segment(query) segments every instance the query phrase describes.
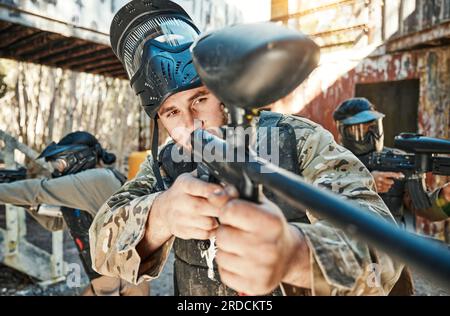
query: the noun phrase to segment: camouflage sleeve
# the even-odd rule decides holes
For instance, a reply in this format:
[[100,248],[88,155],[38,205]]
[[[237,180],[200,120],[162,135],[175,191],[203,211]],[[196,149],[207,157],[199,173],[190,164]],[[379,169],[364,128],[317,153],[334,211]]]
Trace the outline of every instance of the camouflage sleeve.
[[124,184],[122,188],[109,198],[99,211],[90,228],[90,240],[92,263],[93,269],[103,275],[118,277],[135,284],[158,277],[166,261],[173,243],[173,238],[165,243],[161,248],[148,258],[142,259],[137,252],[136,247],[144,236],[146,224],[153,201],[161,192],[156,191],[156,181],[151,168],[153,162],[150,155],[141,166],[136,178]]
[[[307,214],[312,224],[294,223],[304,234],[311,250],[312,278],[312,295],[385,295],[389,293],[401,274],[403,266],[384,254],[370,248],[365,244],[349,237],[341,230],[336,228],[325,219],[316,217],[313,210],[308,210]],[[293,117],[286,117],[294,127],[297,139],[300,170],[306,181],[314,185],[327,188],[351,201],[355,202],[388,221],[395,222],[384,203],[375,191],[374,181],[370,173],[352,153],[337,144],[331,134],[320,126],[305,119]]]

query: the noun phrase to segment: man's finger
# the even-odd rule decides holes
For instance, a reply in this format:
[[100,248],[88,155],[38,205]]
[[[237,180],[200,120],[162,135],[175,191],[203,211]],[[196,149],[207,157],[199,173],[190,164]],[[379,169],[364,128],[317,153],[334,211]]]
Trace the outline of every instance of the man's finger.
[[185,193],[194,196],[206,198],[215,192],[223,190],[221,186],[217,184],[214,184],[206,182],[194,177],[190,174],[187,173],[182,175],[177,179],[179,183],[183,189]]
[[214,217],[198,216],[190,216],[186,217],[185,222],[186,226],[190,226],[196,228],[203,229],[201,230],[211,231],[217,229],[219,225],[217,219],[213,218]]
[[270,226],[270,221],[275,219],[276,215],[268,211],[259,205],[254,203],[235,199],[227,203],[221,210],[219,214],[219,220],[221,224],[228,225],[249,232],[255,232]]
[[219,208],[216,207],[210,203],[207,199],[199,197],[193,197],[189,200],[190,205],[183,205],[183,206],[186,210],[188,209],[193,210],[193,214],[197,215],[213,217],[219,217]]
[[238,255],[231,253],[223,251],[219,249],[216,254],[215,260],[219,267],[223,268],[226,270],[238,275],[248,275],[252,267],[249,264],[244,258]]
[[196,239],[197,240],[207,240],[214,236],[215,236],[216,230],[208,231],[202,229],[190,227],[190,228],[186,227],[177,234],[176,237],[186,240]]
[[397,172],[385,172],[384,171],[383,176],[386,178],[401,179],[405,177],[403,173]]
[[208,196],[208,202],[213,206],[218,209],[220,209],[224,208],[227,203],[231,200],[237,198],[232,195],[228,194],[229,193],[225,190],[217,190]]
[[386,179],[382,179],[384,180],[382,181],[385,186],[390,187],[393,185],[394,185],[394,180],[388,178],[384,178]]
[[252,242],[251,244],[252,237],[251,233],[246,232],[234,227],[228,226],[221,223],[216,233],[216,244],[219,249],[226,252],[231,253],[238,255],[243,256],[247,255],[247,251],[248,247],[252,247]]

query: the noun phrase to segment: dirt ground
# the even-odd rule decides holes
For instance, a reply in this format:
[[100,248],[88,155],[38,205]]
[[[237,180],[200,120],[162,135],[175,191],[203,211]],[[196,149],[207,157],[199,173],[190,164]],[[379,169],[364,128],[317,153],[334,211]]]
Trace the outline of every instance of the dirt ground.
[[[22,296],[55,296],[62,295],[69,296],[80,295],[82,291],[89,281],[84,273],[82,277],[81,286],[77,288],[71,288],[67,286],[66,282],[63,282],[45,287],[40,287],[38,280],[35,280],[28,276],[4,265],[0,264],[0,296],[9,296],[13,295]],[[174,257],[172,253],[159,279],[151,281],[151,296],[168,296],[173,295],[173,267]],[[446,296],[450,295],[450,291],[437,286],[435,283],[429,280],[419,273],[413,272],[416,289],[416,295],[421,296]],[[27,227],[28,235],[33,237],[33,243],[49,251],[51,238],[51,234],[42,229],[33,219],[29,218],[27,221]],[[70,236],[65,231],[64,236],[64,258],[66,262],[73,263],[77,263],[81,265],[76,248]],[[4,228],[4,212],[0,209],[0,227]]]

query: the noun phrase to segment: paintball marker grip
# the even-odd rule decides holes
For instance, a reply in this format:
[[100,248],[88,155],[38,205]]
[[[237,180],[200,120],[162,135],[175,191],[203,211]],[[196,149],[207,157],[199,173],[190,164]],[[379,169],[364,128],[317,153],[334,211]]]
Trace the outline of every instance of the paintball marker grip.
[[411,196],[411,200],[413,204],[416,209],[427,209],[433,206],[428,195],[424,184],[424,180],[423,176],[419,175],[410,176],[406,182],[406,187]]
[[[225,141],[201,129],[192,132],[191,139],[194,157],[194,161],[197,162],[197,176],[204,181],[221,184],[227,184],[234,185],[238,191],[241,199],[253,202],[259,203],[259,186],[253,182],[247,174],[242,168],[243,162],[236,162],[242,160],[249,161],[249,152],[242,148],[232,148],[226,145]],[[227,148],[231,148],[231,162],[227,162],[226,159],[208,159],[209,157],[205,157],[205,153],[207,153],[208,149],[214,148],[218,151],[221,151],[217,148],[222,148],[222,153],[226,152]],[[227,153],[227,158],[230,156]]]

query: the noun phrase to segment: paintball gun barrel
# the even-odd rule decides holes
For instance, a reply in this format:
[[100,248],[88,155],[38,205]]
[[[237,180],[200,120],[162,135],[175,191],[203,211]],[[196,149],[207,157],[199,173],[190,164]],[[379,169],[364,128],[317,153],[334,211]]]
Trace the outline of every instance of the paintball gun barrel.
[[437,175],[450,175],[450,157],[442,157],[436,155],[450,155],[450,141],[445,139],[432,138],[416,134],[403,133],[395,138],[395,147],[403,150],[407,152],[406,154],[399,154],[391,151],[379,153],[375,152],[368,155],[362,159],[369,170],[389,171],[411,173],[424,173],[431,172]]
[[[408,152],[414,153],[415,156],[414,163],[415,170],[419,172],[431,172],[437,175],[450,175],[450,151],[450,140],[427,137],[421,135],[404,133],[395,138],[395,146],[398,148]],[[447,155],[447,157],[440,157],[436,155]]]
[[398,153],[392,150],[380,152],[373,152],[360,158],[369,170],[373,170],[387,172],[401,172],[405,174],[406,178],[406,186],[411,196],[414,207],[418,209],[425,209],[430,208],[432,204],[427,194],[424,179],[425,173],[431,172],[436,175],[450,175],[450,157],[441,156],[450,154],[450,140],[427,137],[421,135],[408,133],[403,133],[395,138],[395,147],[408,153]]
[[[231,126],[250,126],[250,119],[257,108],[267,105],[285,96],[296,88],[312,71],[319,62],[319,49],[314,42],[300,33],[271,23],[259,23],[229,27],[206,35],[198,40],[193,47],[193,57],[196,68],[203,82],[225,105],[230,112]],[[192,135],[194,156],[216,181],[232,184],[236,186],[242,198],[254,201],[258,201],[258,187],[262,185],[274,191],[299,210],[306,209],[314,210],[318,215],[329,220],[351,235],[356,235],[375,247],[406,263],[417,267],[435,278],[447,287],[450,283],[450,251],[446,248],[422,237],[402,230],[396,226],[372,214],[369,210],[362,212],[361,207],[345,200],[329,191],[315,187],[305,182],[300,176],[282,169],[258,157],[250,150],[248,141],[232,144],[238,148],[244,146],[245,162],[223,162],[205,159],[203,152],[206,147],[222,148],[223,152],[229,152],[228,144],[222,139],[204,130],[195,130]]]
[[27,174],[27,170],[25,168],[21,168],[16,170],[0,169],[0,183],[10,183],[12,182],[26,179]]

